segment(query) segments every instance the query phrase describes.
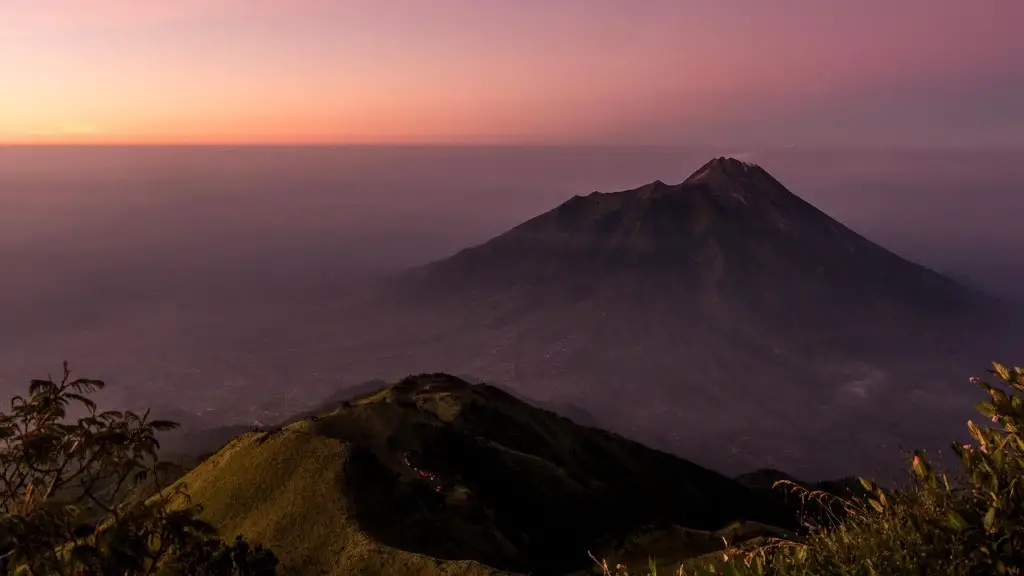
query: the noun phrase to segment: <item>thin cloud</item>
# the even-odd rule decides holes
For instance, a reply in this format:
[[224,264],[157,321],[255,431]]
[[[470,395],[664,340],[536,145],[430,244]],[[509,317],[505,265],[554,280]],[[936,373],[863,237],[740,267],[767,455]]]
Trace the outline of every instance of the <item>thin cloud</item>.
[[264,13],[268,10],[282,9],[284,4],[270,0],[251,2],[240,0],[151,0],[143,2],[136,0],[49,0],[44,8],[35,0],[6,0],[0,7],[0,20],[32,29],[39,29],[55,32],[101,28],[133,28],[184,23],[195,21]]

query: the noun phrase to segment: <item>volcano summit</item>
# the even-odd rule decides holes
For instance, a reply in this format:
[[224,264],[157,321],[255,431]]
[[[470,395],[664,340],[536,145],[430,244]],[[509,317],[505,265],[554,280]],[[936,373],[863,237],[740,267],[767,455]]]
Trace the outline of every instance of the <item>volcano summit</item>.
[[[727,471],[772,466],[807,476],[837,476],[879,468],[874,456],[885,445],[944,446],[962,426],[961,416],[975,391],[961,381],[998,350],[998,324],[1007,313],[1002,304],[893,253],[854,232],[788,190],[760,166],[729,158],[714,158],[677,185],[656,181],[632,190],[579,195],[485,243],[401,275],[377,296],[381,316],[372,336],[378,359],[365,361],[363,376],[392,378],[423,369],[458,373],[504,384],[534,398],[572,403],[592,413],[603,426]],[[837,455],[830,447],[839,439],[858,448]]]

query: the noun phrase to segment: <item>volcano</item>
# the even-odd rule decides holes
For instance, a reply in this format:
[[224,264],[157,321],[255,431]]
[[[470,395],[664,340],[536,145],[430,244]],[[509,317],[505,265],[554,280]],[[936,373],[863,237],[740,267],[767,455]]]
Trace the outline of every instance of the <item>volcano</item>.
[[943,276],[908,261],[867,240],[793,194],[759,166],[728,158],[715,158],[680,184],[670,185],[657,181],[633,190],[578,196],[494,239],[418,271],[417,290],[429,295],[455,294],[463,305],[469,293],[492,299],[496,293],[526,306],[558,306],[595,300],[635,305],[637,297],[658,307],[679,308],[687,317],[740,315],[780,324],[772,330],[834,326],[813,336],[807,344],[828,345],[822,338],[839,339],[843,347],[881,344],[863,337],[866,333],[975,312],[984,299]]
[[382,322],[376,350],[387,350],[386,363],[396,373],[428,369],[464,374],[506,385],[533,398],[578,405],[612,430],[720,469],[740,471],[757,467],[776,467],[804,476],[839,476],[880,470],[876,453],[900,456],[895,446],[948,445],[968,417],[977,393],[962,381],[998,357],[993,342],[1008,342],[997,327],[1009,316],[1003,304],[897,255],[853,231],[794,194],[761,167],[731,158],[714,158],[678,185],[656,181],[632,190],[579,195],[485,243],[398,276],[379,296],[380,307],[401,320]]

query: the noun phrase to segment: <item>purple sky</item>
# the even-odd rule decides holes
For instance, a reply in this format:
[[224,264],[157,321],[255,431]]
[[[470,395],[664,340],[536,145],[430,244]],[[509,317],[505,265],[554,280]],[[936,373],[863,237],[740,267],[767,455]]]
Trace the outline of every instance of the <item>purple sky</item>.
[[1017,0],[634,0],[352,0],[2,0],[0,14],[0,142],[435,142],[648,143],[743,145],[851,145],[1024,146],[1024,2]]

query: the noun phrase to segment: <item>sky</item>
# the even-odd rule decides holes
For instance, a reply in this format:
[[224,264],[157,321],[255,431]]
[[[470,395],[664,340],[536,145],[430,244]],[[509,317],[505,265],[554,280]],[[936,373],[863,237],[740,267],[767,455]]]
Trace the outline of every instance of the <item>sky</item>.
[[804,146],[1024,146],[1024,35],[1024,1],[1005,0],[563,0],[1,0],[0,5],[0,143],[355,143],[642,144]]

